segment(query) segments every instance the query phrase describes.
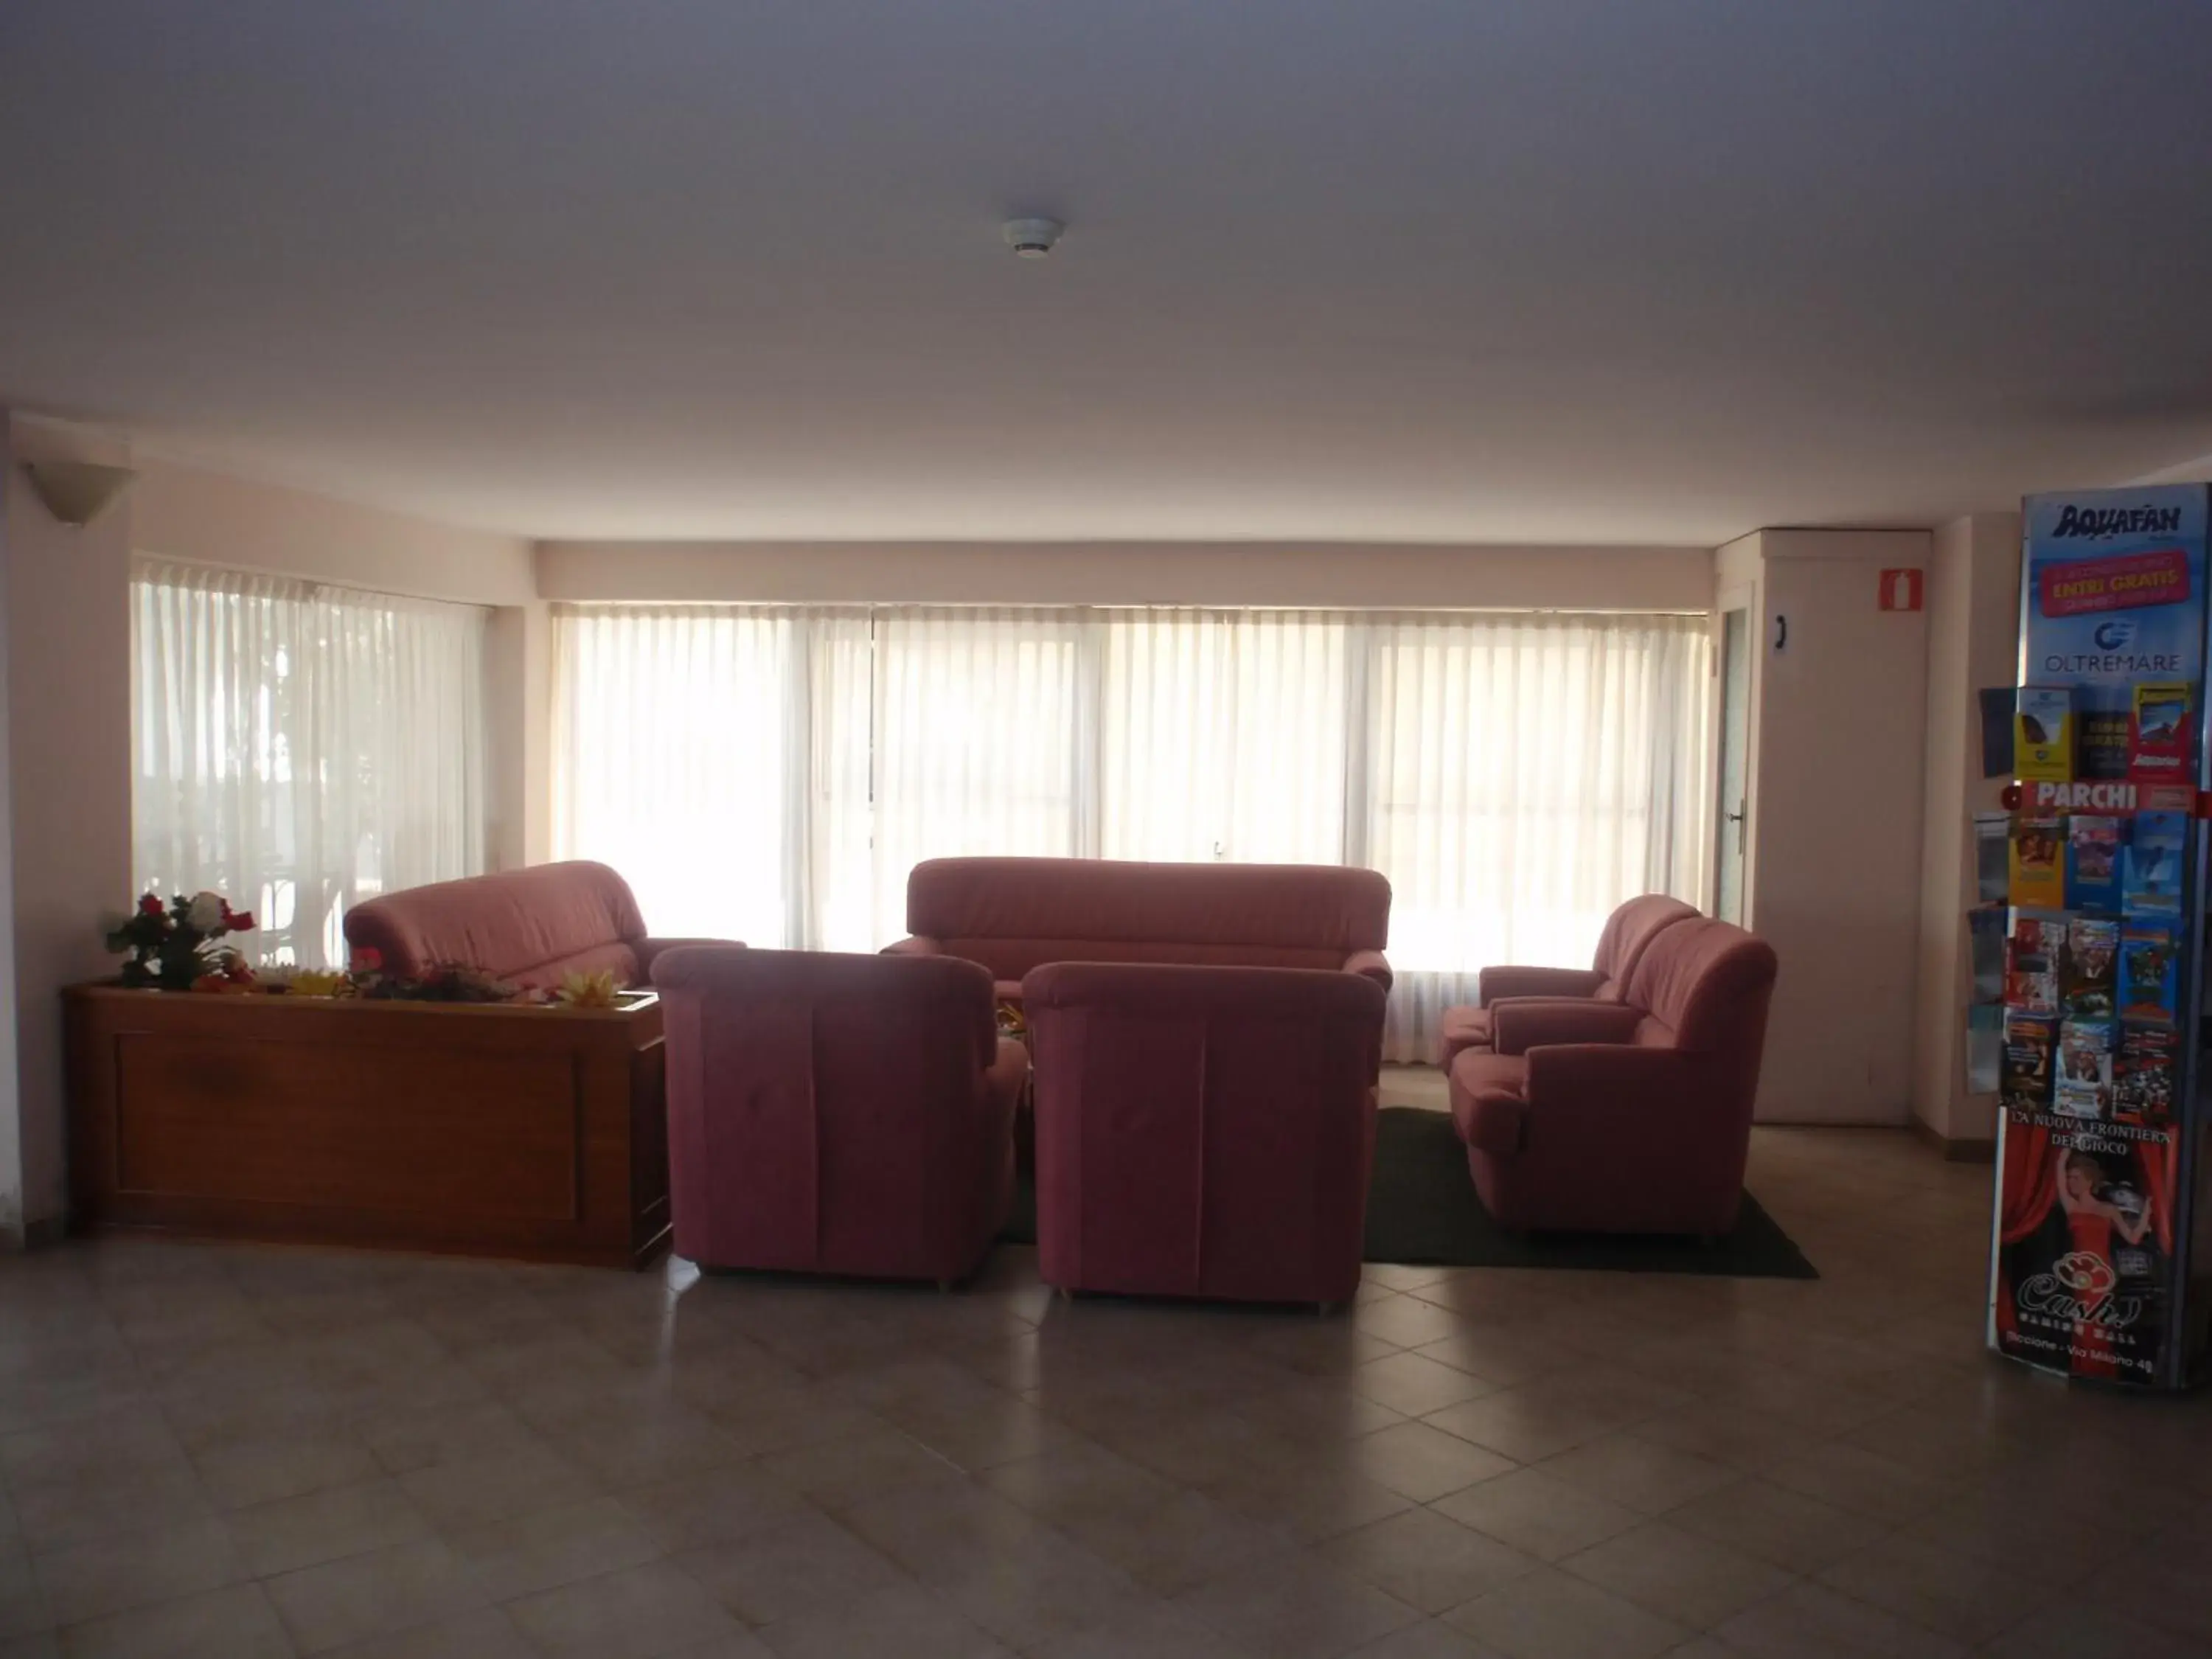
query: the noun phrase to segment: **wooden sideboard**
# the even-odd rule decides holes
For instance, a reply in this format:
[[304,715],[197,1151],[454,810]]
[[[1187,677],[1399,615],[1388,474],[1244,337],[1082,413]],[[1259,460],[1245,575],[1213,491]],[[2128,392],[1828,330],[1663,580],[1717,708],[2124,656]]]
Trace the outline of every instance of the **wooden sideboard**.
[[149,1229],[245,1239],[335,1243],[629,1267],[645,1266],[667,1244],[670,1231],[661,1006],[649,993],[609,1010],[322,1000],[284,995],[178,994],[93,985],[66,991],[73,1222],[81,1228]]

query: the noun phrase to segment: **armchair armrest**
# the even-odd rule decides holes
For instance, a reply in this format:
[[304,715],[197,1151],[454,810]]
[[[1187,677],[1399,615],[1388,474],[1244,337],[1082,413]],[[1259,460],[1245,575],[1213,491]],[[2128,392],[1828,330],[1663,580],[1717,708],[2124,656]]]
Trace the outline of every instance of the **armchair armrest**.
[[929,936],[909,936],[884,947],[880,953],[932,957],[944,955],[942,942]]
[[1604,981],[1605,975],[1589,969],[1502,965],[1482,969],[1478,976],[1479,1002],[1486,1008],[1506,998],[1536,997],[1563,999],[1591,998]]
[[703,938],[667,937],[648,937],[637,941],[632,949],[638,960],[641,981],[650,984],[653,963],[665,951],[679,947],[694,945],[742,948],[744,941]]
[[1341,970],[1372,980],[1388,991],[1393,985],[1394,976],[1387,958],[1382,952],[1376,951],[1359,951],[1346,957]]
[[1630,1005],[1569,1000],[1522,998],[1504,1000],[1492,1009],[1492,1047],[1500,1055],[1523,1055],[1535,1048],[1559,1045],[1625,1045],[1632,1043],[1644,1012]]

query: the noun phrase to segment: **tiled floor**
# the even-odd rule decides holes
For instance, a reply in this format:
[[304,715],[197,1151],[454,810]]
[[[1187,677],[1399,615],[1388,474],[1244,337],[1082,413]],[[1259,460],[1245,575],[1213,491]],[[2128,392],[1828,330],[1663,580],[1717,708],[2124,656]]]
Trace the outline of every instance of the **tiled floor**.
[[2212,1408],[2069,1390],[1984,1356],[1979,1340],[1988,1171],[1943,1164],[1901,1133],[1760,1131],[1752,1185],[1823,1270],[1820,1283],[1377,1268],[1349,1316],[1052,1300],[1028,1251],[1006,1249],[964,1293],[540,1268],[458,1261],[115,1241],[0,1262],[0,1659],[46,1655],[640,1659],[1231,1656],[1255,1659],[1633,1659],[1651,1655],[2174,1656],[2212,1651]]

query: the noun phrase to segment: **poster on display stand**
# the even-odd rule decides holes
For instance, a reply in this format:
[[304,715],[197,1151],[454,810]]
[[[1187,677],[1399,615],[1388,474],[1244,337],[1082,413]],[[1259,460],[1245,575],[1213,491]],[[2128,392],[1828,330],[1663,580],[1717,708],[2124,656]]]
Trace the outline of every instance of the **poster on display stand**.
[[2198,1055],[2207,825],[2197,806],[2206,782],[2207,488],[2193,485],[2031,496],[2024,504],[2021,675],[2016,696],[2002,1079],[1987,1331],[1992,1347],[2026,1364],[2071,1376],[2141,1387],[2182,1388],[2202,1379],[2204,1318],[2191,1238],[2212,1233],[2197,1185],[2207,1175]]

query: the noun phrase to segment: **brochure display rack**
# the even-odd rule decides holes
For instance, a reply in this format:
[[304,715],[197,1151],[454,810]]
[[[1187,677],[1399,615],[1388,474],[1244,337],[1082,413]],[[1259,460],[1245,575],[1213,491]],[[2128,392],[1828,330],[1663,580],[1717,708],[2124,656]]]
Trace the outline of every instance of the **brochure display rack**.
[[2208,489],[2202,485],[2033,496],[2025,503],[2021,674],[2015,709],[1998,1147],[1988,1328],[1990,1344],[2006,1355],[2058,1373],[2141,1387],[2183,1388],[2203,1379],[2212,1289],[2198,1275],[2212,1249],[2191,1247],[2194,1230],[2211,1222],[2201,1049],[2205,890],[2205,659]]

